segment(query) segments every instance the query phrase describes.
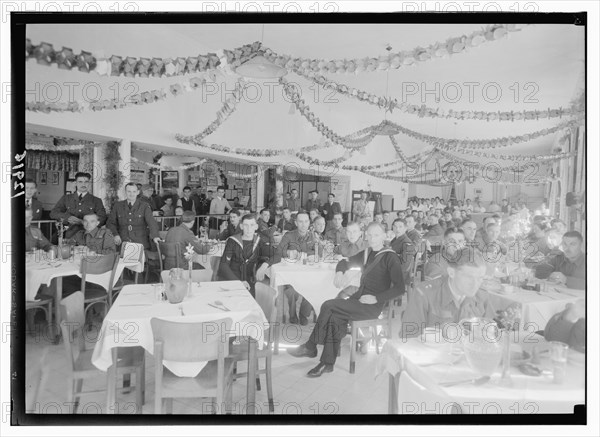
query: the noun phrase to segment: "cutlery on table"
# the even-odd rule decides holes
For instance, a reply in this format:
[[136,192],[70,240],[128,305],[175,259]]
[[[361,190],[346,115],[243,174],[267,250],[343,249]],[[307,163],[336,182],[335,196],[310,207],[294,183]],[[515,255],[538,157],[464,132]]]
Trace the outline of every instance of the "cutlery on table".
[[206,305],[208,305],[214,308],[224,311],[229,311],[231,310],[218,306],[217,306],[213,304],[209,303]]
[[214,304],[219,306],[226,310],[227,311],[232,311],[224,305],[220,300],[216,300],[215,302],[214,300]]
[[482,385],[486,383],[491,379],[490,376],[482,376],[482,377],[464,380],[456,381],[442,383],[438,384],[443,387],[451,387],[456,385],[467,384],[472,384],[476,386]]
[[179,308],[181,316],[184,316],[185,315],[183,309],[182,305],[180,303]]

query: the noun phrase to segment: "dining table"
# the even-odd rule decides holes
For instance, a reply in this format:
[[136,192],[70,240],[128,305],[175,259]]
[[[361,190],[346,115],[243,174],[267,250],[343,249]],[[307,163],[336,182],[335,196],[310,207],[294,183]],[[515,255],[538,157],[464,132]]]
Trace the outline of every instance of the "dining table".
[[[70,257],[66,259],[51,258],[48,252],[37,250],[27,254],[25,268],[26,273],[25,288],[25,297],[26,301],[36,301],[36,296],[41,285],[46,285],[50,287],[52,280],[55,280],[56,286],[54,303],[56,316],[60,314],[59,307],[63,292],[62,281],[62,277],[74,275],[81,276],[80,271],[82,261],[86,256],[89,260],[93,260],[97,255],[83,246],[75,247]],[[125,267],[134,271],[139,271],[143,270],[143,262],[136,257],[125,256],[119,259],[114,281],[116,283]],[[110,273],[99,275],[88,275],[86,281],[98,284],[104,286]]]
[[305,264],[301,261],[297,259],[293,259],[283,258],[281,262],[272,265],[267,273],[270,279],[270,286],[278,292],[277,301],[278,310],[277,315],[278,319],[274,333],[274,354],[278,354],[284,310],[284,301],[285,299],[283,291],[285,285],[290,285],[305,299],[312,305],[317,315],[320,308],[323,303],[328,300],[333,299],[338,295],[340,289],[334,286],[334,279],[336,271],[337,261],[309,263]]
[[[169,321],[188,322],[209,322],[227,317],[232,319],[231,336],[243,336],[249,338],[247,392],[247,414],[254,414],[255,410],[256,350],[264,348],[264,334],[269,325],[261,308],[248,292],[240,280],[236,281],[200,282],[192,283],[191,290],[181,303],[172,304],[167,301],[157,299],[157,295],[163,288],[165,284],[144,284],[128,285],[124,287],[103,321],[99,336],[92,355],[92,364],[99,369],[108,372],[107,383],[107,412],[113,412],[116,399],[116,370],[115,366],[118,348],[142,346],[151,355],[154,349],[154,340],[150,321],[153,317]],[[163,360],[163,365],[176,375],[184,377],[195,377],[208,362],[183,363]]]
[[[490,379],[482,377],[469,366],[459,341],[445,339],[439,332],[432,331],[418,337],[386,341],[376,365],[376,378],[388,374],[388,414],[448,414],[451,406],[457,406],[462,414],[573,414],[575,406],[585,404],[586,394],[585,354],[570,350],[564,379],[558,384],[554,380],[547,340],[531,332],[521,332],[513,338],[511,348],[517,348],[518,353],[527,352],[531,358],[535,347],[539,352],[539,375],[531,376],[520,371],[523,361],[511,361],[510,378],[503,381],[500,364]],[[418,392],[399,385],[403,371],[421,387]]]
[[570,303],[574,303],[578,300],[587,298],[585,290],[568,288],[549,281],[538,280],[534,282],[540,285],[539,290],[526,289],[517,285],[513,286],[509,285],[492,290],[487,290],[490,302],[495,310],[502,310],[511,305],[520,305],[521,309],[521,322],[524,328],[536,331],[543,330],[550,319],[556,314],[565,309],[566,305]]

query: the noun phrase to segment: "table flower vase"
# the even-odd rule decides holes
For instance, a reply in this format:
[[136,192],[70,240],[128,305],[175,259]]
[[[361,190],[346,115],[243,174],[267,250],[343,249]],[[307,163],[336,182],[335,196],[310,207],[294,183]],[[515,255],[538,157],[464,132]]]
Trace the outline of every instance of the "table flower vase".
[[187,295],[188,297],[191,296],[192,292],[192,271],[193,267],[192,265],[193,263],[191,259],[188,262],[188,288]]
[[170,270],[169,277],[169,281],[165,289],[168,301],[173,304],[182,302],[188,291],[188,286],[187,281],[182,277],[183,270],[180,268],[175,268]]

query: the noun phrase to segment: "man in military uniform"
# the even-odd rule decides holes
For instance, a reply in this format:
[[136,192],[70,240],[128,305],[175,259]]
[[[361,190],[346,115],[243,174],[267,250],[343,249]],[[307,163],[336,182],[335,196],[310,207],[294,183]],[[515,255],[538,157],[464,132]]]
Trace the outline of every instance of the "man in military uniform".
[[32,220],[41,220],[43,213],[43,208],[41,202],[34,197],[37,192],[37,185],[36,181],[28,177],[25,181],[25,204],[26,208],[30,208],[32,212]]
[[160,201],[159,197],[154,195],[154,188],[151,184],[146,184],[142,186],[142,194],[139,199],[146,202],[150,205],[152,211],[158,211],[162,205],[160,205]]
[[407,227],[405,219],[395,219],[392,225],[392,230],[395,236],[390,243],[391,248],[399,255],[403,274],[404,283],[408,286],[411,282],[411,275],[414,265],[414,258],[417,251],[411,239],[406,234]]
[[444,324],[457,323],[464,318],[479,317],[491,318],[495,317],[495,311],[489,300],[487,292],[479,290],[486,273],[486,264],[481,253],[470,248],[462,248],[453,259],[448,261],[447,274],[432,280],[419,283],[410,297],[407,307],[402,316],[402,328],[400,332],[400,337],[412,337],[420,335],[426,327],[438,327],[443,328]]
[[97,254],[102,254],[114,253],[116,250],[115,243],[115,239],[111,231],[107,229],[100,229],[98,226],[99,222],[96,213],[84,215],[83,222],[84,230],[79,231],[71,238],[66,242],[69,244],[74,244],[80,246],[85,246]]
[[107,215],[101,199],[92,195],[88,190],[90,185],[91,175],[88,173],[78,172],[75,177],[76,193],[63,195],[51,212],[50,217],[55,220],[60,220],[69,227],[64,236],[67,239],[72,237],[79,231],[83,229],[83,217],[88,214],[94,213],[98,216],[99,226],[104,225],[107,219]]
[[124,241],[138,243],[142,244],[145,249],[150,249],[149,236],[156,244],[160,239],[158,233],[158,225],[152,214],[151,206],[146,202],[137,199],[138,189],[135,183],[130,182],[125,186],[126,194],[126,200],[115,202],[109,218],[107,222],[107,228],[113,233],[116,245],[120,245]]

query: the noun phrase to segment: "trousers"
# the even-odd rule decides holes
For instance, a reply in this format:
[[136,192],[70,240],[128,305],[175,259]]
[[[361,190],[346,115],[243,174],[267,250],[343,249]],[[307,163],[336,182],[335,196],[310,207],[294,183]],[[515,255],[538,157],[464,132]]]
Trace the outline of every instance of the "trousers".
[[383,303],[368,304],[364,304],[355,298],[351,297],[347,299],[334,299],[326,301],[322,304],[316,324],[307,343],[307,348],[312,349],[316,348],[317,343],[324,346],[321,356],[320,361],[325,364],[334,364],[338,355],[341,341],[347,333],[347,326],[350,321],[356,321],[374,319],[380,315],[384,305]]

